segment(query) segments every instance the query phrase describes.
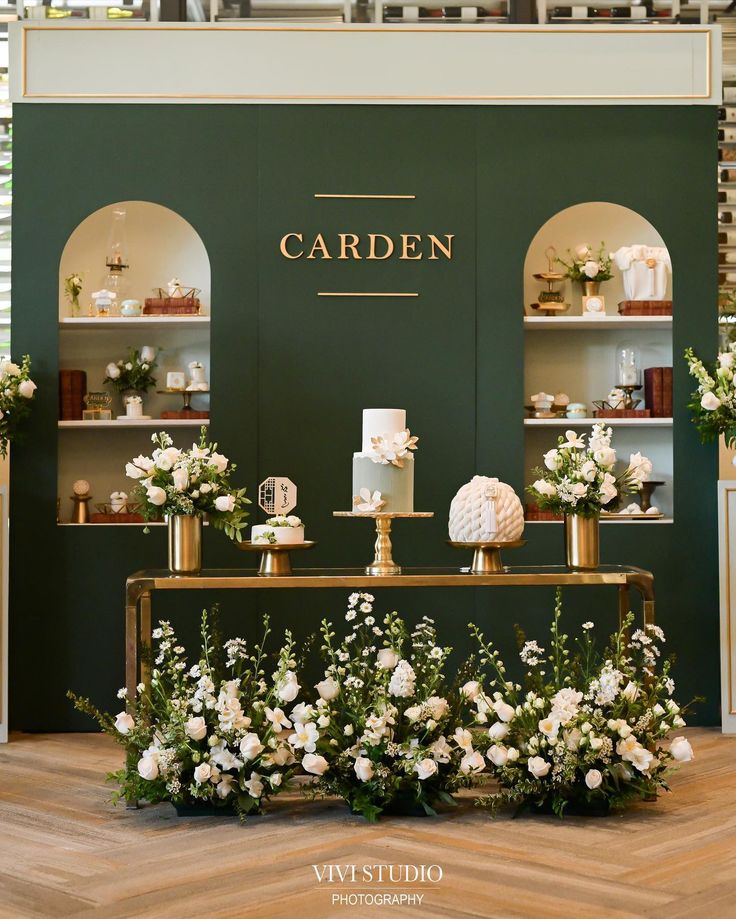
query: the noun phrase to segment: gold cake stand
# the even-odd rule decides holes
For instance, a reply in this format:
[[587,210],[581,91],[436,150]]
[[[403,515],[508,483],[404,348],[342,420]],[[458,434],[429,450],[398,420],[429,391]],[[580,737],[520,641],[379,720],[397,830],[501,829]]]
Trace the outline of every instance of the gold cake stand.
[[316,545],[316,541],[305,541],[301,543],[284,544],[256,543],[249,541],[243,541],[235,544],[240,550],[248,552],[261,552],[261,557],[258,572],[259,576],[287,576],[293,574],[289,555],[290,551],[311,549]]
[[374,549],[374,559],[365,569],[366,574],[378,576],[401,574],[401,567],[395,563],[392,557],[392,545],[390,537],[392,520],[402,518],[430,518],[434,517],[434,512],[390,513],[377,512],[373,513],[366,513],[347,511],[335,511],[332,516],[337,517],[364,518],[374,519],[376,528],[376,539]]
[[459,542],[448,540],[448,544],[453,547],[466,550],[473,549],[473,555],[472,563],[468,571],[472,574],[487,574],[505,571],[501,558],[500,549],[507,549],[520,548],[526,544],[526,540],[519,540],[507,542]]

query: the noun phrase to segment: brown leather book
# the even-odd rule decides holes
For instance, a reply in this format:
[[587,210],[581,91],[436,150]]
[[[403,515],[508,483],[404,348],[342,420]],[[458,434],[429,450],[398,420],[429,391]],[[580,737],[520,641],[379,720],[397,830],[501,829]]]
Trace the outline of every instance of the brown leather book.
[[85,371],[77,370],[59,370],[59,414],[60,420],[81,420],[84,407],[84,397],[87,392],[87,377]]
[[662,376],[663,384],[663,417],[673,417],[673,367],[664,367]]
[[653,367],[644,369],[645,393],[645,404],[649,409],[653,417],[663,417],[663,368],[659,367]]
[[619,409],[595,410],[594,417],[599,418],[638,418],[636,417],[646,418],[651,417],[651,411],[648,409]]
[[636,301],[626,300],[618,304],[619,315],[632,316],[661,315],[671,316],[673,303],[671,300],[655,301],[647,300]]
[[192,410],[182,411],[168,410],[161,412],[161,419],[186,419],[205,420],[209,419],[209,411],[198,411]]
[[200,308],[200,302],[198,298],[146,298],[143,311],[144,315],[194,315],[199,314]]

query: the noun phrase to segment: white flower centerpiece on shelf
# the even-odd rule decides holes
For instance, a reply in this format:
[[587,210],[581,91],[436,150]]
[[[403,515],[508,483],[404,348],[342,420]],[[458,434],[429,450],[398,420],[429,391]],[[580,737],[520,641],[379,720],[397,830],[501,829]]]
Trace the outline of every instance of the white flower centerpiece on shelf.
[[142,415],[142,398],[148,390],[156,385],[156,378],[154,374],[157,364],[157,350],[151,346],[143,346],[140,350],[131,348],[127,357],[109,363],[106,368],[106,374],[103,382],[110,385],[122,395],[127,416],[127,403],[132,399],[138,399],[141,404],[141,411],[137,416]]
[[153,434],[151,440],[157,447],[150,456],[139,455],[126,465],[126,475],[137,482],[133,494],[139,503],[145,521],[167,517],[169,525],[169,567],[179,573],[193,573],[201,569],[201,522],[205,514],[213,526],[224,531],[229,538],[240,543],[248,514],[246,506],[251,503],[244,488],[234,488],[230,481],[231,474],[238,467],[217,451],[217,443],[207,443],[207,428],[202,426],[199,442],[186,451],[175,447],[172,438],[165,432]]
[[574,251],[568,250],[568,261],[558,257],[557,261],[565,268],[565,274],[570,280],[581,284],[585,293],[594,294],[598,292],[600,283],[609,280],[613,277],[612,270],[612,256],[607,250],[603,241],[596,252],[587,244],[580,245]]
[[442,671],[451,649],[439,645],[432,621],[425,617],[411,634],[397,613],[390,613],[378,624],[373,613],[373,595],[354,592],[349,598],[346,616],[350,631],[338,646],[333,643],[335,635],[329,622],[322,622],[324,678],[316,687],[320,697],[314,706],[302,706],[300,713],[292,712],[295,733],[289,738],[305,772],[317,777],[308,792],[311,796],[334,795],[342,797],[354,812],[372,821],[386,813],[433,814],[437,803],[453,804],[452,792],[473,783],[473,777],[484,768],[483,756],[473,749],[473,736],[462,727],[461,710],[466,702],[456,689],[449,688]]
[[493,811],[506,804],[551,811],[561,817],[565,813],[604,813],[667,789],[670,766],[693,759],[692,747],[683,735],[668,741],[669,734],[685,726],[682,710],[672,697],[675,686],[670,674],[671,662],[660,657],[665,634],[653,623],[632,632],[633,614],[629,614],[602,652],[595,645],[592,622],[584,622],[575,650],[570,649],[568,636],[561,631],[561,599],[558,591],[548,651],[519,632],[520,658],[527,669],[524,686],[510,680],[498,651],[471,625],[480,647],[480,676],[466,687],[478,711],[478,720],[486,727],[483,748],[500,790],[478,801]]
[[281,707],[296,700],[300,691],[292,635],[287,630],[270,679],[264,677],[270,658],[265,648],[270,629],[266,618],[263,639],[250,650],[242,638],[231,639],[219,647],[214,638],[215,629],[206,610],[201,621],[201,645],[198,660],[191,665],[169,622],[162,621],[152,634],[158,645],[149,689],[140,684],[133,699],[122,689],[117,695],[127,706],[115,716],[100,711],[88,700],[69,693],[77,708],[95,718],[104,732],[115,738],[126,749],[126,765],[110,776],[120,785],[116,796],[156,803],[168,800],[184,813],[213,810],[245,816],[262,811],[268,799],[285,789],[295,770],[296,759],[289,738],[294,726]]
[[541,510],[564,516],[568,566],[578,568],[594,568],[598,566],[599,551],[598,524],[601,511],[605,506],[614,506],[621,496],[638,491],[652,472],[652,462],[639,452],[631,454],[628,466],[618,474],[613,471],[617,460],[616,452],[611,445],[612,429],[602,424],[594,424],[586,445],[586,436],[570,429],[558,438],[558,446],[544,454],[544,469],[536,468],[533,472],[538,477],[527,490]]
[[30,413],[37,386],[30,377],[31,359],[26,354],[19,365],[9,360],[0,360],[0,456],[5,457],[10,443],[17,437],[21,424]]
[[686,349],[685,355],[690,373],[698,383],[697,389],[693,392],[689,406],[692,412],[693,420],[704,443],[723,435],[727,446],[732,449],[736,446],[736,342],[731,342],[726,349],[718,354],[715,365],[709,368],[696,356],[692,348]]

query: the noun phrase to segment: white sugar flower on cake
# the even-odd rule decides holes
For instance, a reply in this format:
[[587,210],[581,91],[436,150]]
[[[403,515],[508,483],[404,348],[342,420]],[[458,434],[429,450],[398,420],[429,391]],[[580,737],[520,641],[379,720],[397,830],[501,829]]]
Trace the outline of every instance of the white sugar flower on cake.
[[379,511],[386,503],[381,497],[381,492],[377,490],[372,492],[367,488],[361,488],[358,496],[353,496],[353,505],[355,510],[360,513],[374,513]]
[[404,461],[417,447],[418,437],[412,436],[408,427],[405,430],[396,433],[392,436],[386,435],[381,435],[371,438],[371,458],[373,462],[385,465],[389,463],[403,469]]

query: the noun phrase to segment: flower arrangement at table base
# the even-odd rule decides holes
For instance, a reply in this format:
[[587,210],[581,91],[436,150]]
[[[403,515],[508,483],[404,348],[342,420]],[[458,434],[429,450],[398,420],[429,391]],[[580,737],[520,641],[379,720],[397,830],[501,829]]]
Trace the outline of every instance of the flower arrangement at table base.
[[601,813],[620,808],[634,800],[652,798],[660,789],[669,790],[667,780],[671,765],[693,759],[692,747],[682,735],[666,741],[671,731],[684,727],[683,710],[673,699],[674,683],[670,675],[671,660],[661,660],[662,629],[651,624],[630,634],[634,617],[631,613],[601,652],[595,647],[592,622],[585,623],[575,652],[568,647],[569,636],[561,631],[561,594],[558,590],[548,652],[519,632],[520,656],[527,669],[524,687],[510,681],[499,653],[471,623],[480,648],[481,675],[473,687],[473,700],[483,718],[491,720],[482,747],[501,790],[478,800],[492,811],[509,804],[558,814],[579,812]]
[[290,740],[305,772],[317,776],[307,792],[311,797],[331,795],[342,797],[353,812],[373,821],[383,814],[433,815],[438,804],[454,804],[453,791],[473,784],[474,776],[485,767],[482,754],[473,749],[473,737],[463,726],[462,710],[468,703],[456,687],[448,687],[442,670],[451,649],[438,644],[433,622],[425,617],[411,633],[396,612],[386,615],[378,625],[373,612],[373,596],[365,592],[350,595],[346,617],[351,630],[338,646],[333,643],[335,635],[329,622],[322,621],[322,651],[326,666],[323,680],[315,686],[320,696],[315,705],[305,708]]
[[117,695],[127,706],[115,716],[101,712],[89,700],[68,692],[77,709],[91,715],[126,751],[126,766],[108,777],[120,786],[114,797],[156,802],[169,801],[183,813],[235,812],[242,817],[261,811],[269,798],[285,789],[295,770],[294,749],[289,740],[292,724],[280,706],[295,701],[300,691],[292,634],[287,630],[270,680],[266,680],[268,619],[264,619],[264,637],[250,652],[245,641],[239,637],[220,644],[206,610],[202,615],[200,660],[190,666],[170,624],[162,620],[153,634],[158,643],[149,690],[139,684],[135,698],[129,699],[124,688]]

